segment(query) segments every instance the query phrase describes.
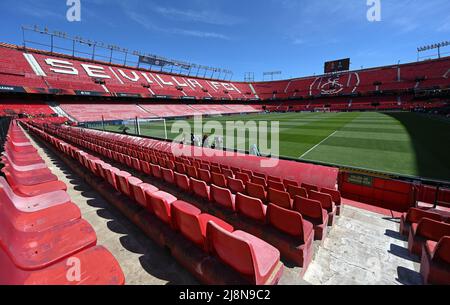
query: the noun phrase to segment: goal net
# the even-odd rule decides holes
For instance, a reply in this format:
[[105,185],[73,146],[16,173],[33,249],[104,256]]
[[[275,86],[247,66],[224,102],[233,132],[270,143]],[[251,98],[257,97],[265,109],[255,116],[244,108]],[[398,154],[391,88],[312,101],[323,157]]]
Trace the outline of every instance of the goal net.
[[135,134],[140,135],[164,139],[168,139],[168,135],[166,119],[162,118],[157,118],[155,119],[135,119],[123,121],[123,125],[127,127],[135,133]]

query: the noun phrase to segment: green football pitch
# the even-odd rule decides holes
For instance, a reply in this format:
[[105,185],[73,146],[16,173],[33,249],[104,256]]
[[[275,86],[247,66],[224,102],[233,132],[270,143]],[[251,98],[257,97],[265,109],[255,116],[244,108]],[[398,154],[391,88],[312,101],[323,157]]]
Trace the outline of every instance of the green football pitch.
[[[387,173],[443,180],[450,181],[450,121],[420,114],[399,112],[393,113],[356,112],[352,113],[299,113],[244,115],[203,118],[203,123],[210,121],[219,121],[225,126],[225,121],[253,121],[257,122],[266,121],[279,121],[279,155],[295,159],[307,161],[313,161],[340,166],[346,166]],[[164,124],[160,121],[141,124],[140,128],[141,134],[154,137],[165,137]],[[168,138],[172,139],[179,135],[178,130],[174,133],[170,132],[174,121],[167,122]],[[245,136],[237,139],[233,147],[240,143],[245,142],[248,151],[248,131]],[[120,132],[120,126],[105,126],[106,130]],[[128,133],[134,133],[134,126],[129,126]],[[231,147],[225,140],[224,147]],[[189,124],[193,125],[193,120],[188,120]],[[270,144],[270,132],[268,138]]]

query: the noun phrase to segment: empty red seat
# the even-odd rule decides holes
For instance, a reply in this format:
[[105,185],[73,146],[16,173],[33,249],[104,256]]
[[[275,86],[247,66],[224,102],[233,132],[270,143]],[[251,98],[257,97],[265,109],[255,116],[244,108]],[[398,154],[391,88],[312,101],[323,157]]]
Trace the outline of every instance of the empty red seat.
[[29,232],[17,231],[9,221],[2,221],[2,230],[0,230],[0,244],[13,262],[18,268],[28,270],[37,270],[45,268],[57,262],[89,247],[95,246],[97,240],[95,232],[88,222],[82,219],[78,219],[52,227],[42,232]]
[[140,163],[141,168],[142,172],[144,172],[146,174],[151,175],[151,168],[150,163],[149,163],[146,161],[141,160]]
[[186,175],[179,173],[175,173],[175,182],[177,186],[177,187],[186,192],[189,193],[191,190],[189,177]]
[[245,193],[245,188],[244,184],[241,180],[228,177],[227,180],[228,184],[228,188],[234,193]]
[[289,185],[295,186],[299,186],[298,182],[292,180],[286,179],[282,181],[284,182],[283,183],[286,188],[288,188]]
[[262,223],[266,223],[266,212],[267,208],[260,199],[253,198],[245,195],[241,193],[238,193],[235,198],[235,205],[236,211],[240,214]]
[[309,222],[304,220],[301,214],[295,211],[290,210],[277,206],[273,204],[269,204],[267,210],[267,220],[269,224],[281,231],[297,238],[302,241],[306,241],[310,236],[313,232],[313,225]]
[[227,178],[234,178],[234,174],[233,174],[232,170],[228,169],[226,169],[222,168],[222,174]]
[[400,233],[403,235],[407,236],[409,233],[410,227],[412,223],[417,223],[424,218],[426,218],[438,221],[444,221],[443,217],[439,214],[433,211],[430,211],[426,209],[414,208],[410,208],[408,212],[401,215],[400,224]]
[[210,165],[205,163],[203,163],[200,165],[200,169],[203,170],[210,171]]
[[328,221],[328,214],[326,210],[322,208],[322,204],[318,201],[305,198],[298,196],[294,198],[294,210],[300,213],[304,219],[312,223],[314,227],[315,237],[316,240],[323,240],[326,236]]
[[296,198],[294,197],[298,196],[306,198],[308,197],[307,190],[301,187],[290,185],[288,185],[287,190],[291,197],[292,198]]
[[22,172],[16,171],[11,167],[7,164],[2,170],[6,177],[8,181],[11,180],[18,184],[26,186],[31,186],[44,183],[56,181],[59,179],[55,175],[51,173],[49,169],[44,169],[29,171]]
[[336,215],[340,215],[341,213],[341,206],[342,208],[341,201],[341,196],[340,191],[327,188],[322,188],[321,187],[320,192],[323,193],[331,195],[332,199],[336,206]]
[[221,174],[222,172],[221,168],[218,166],[211,166],[211,173],[216,173]]
[[331,195],[321,193],[311,190],[312,191],[308,191],[308,197],[309,199],[319,201],[321,204],[323,209],[327,210],[328,214],[328,225],[331,226],[333,225],[335,216],[336,214],[336,207],[332,199]]
[[129,182],[130,179],[135,183],[139,184],[143,182],[139,179],[132,177],[130,173],[122,171],[115,173],[115,178],[117,186],[117,190],[123,194],[129,197],[131,197],[131,192]]
[[301,187],[306,189],[309,195],[310,190],[311,191],[319,192],[319,190],[317,186],[305,183],[302,183]]
[[175,178],[174,173],[172,169],[165,168],[161,168],[161,171],[163,179],[166,183],[171,184],[175,184]]
[[227,186],[227,180],[223,174],[217,173],[212,173],[211,176],[211,180],[212,184],[213,184],[220,187],[226,188]]
[[280,191],[285,192],[286,190],[284,184],[280,182],[276,181],[268,180],[267,183],[267,188],[271,188]]
[[[71,255],[70,257],[38,270],[25,270],[17,267],[5,252],[0,248],[0,278],[0,285],[123,285],[125,282],[125,278],[121,268],[117,261],[111,253],[102,246],[95,246]],[[70,266],[75,258],[78,261],[82,271],[79,279],[68,277],[68,266]]]
[[450,236],[445,236],[440,239],[439,242],[428,240],[423,246],[420,271],[425,284],[446,285],[450,285]]
[[262,185],[265,189],[267,186],[266,179],[262,177],[257,176],[253,176],[252,175],[251,180],[252,183]]
[[232,194],[230,190],[226,188],[222,188],[215,185],[210,186],[211,200],[221,206],[230,210],[235,210],[235,195]]
[[67,190],[67,186],[61,181],[55,181],[47,182],[39,184],[31,185],[23,185],[16,181],[15,176],[7,176],[8,183],[17,195],[27,197],[31,197],[40,195],[60,190],[65,191]]
[[235,179],[239,179],[239,180],[243,181],[244,185],[245,184],[250,181],[250,177],[247,173],[237,172],[239,173],[235,173]]
[[249,178],[249,179],[253,176],[253,172],[250,170],[245,169],[241,169],[241,173],[246,174]]
[[197,170],[194,166],[186,166],[186,172],[188,176],[193,178],[198,179],[198,175]]
[[191,188],[194,194],[208,201],[210,201],[210,187],[203,181],[192,178],[190,178],[190,180]]
[[267,201],[274,204],[287,209],[292,209],[292,203],[293,203],[290,197],[289,193],[282,191],[275,190],[270,188],[267,194]]
[[159,179],[162,179],[161,166],[159,165],[151,164],[151,168],[152,176]]
[[186,173],[186,169],[184,164],[180,162],[175,162],[176,171],[181,174],[185,174]]
[[170,224],[171,222],[171,212],[170,214],[171,209],[170,205],[178,199],[176,197],[168,193],[162,191],[158,191],[148,195],[150,196],[151,209],[156,216],[161,220],[166,223]]
[[269,284],[274,284],[278,282],[282,273],[282,265],[280,262],[280,252],[275,248],[269,244],[249,234],[242,231],[236,231],[231,233],[221,228],[213,222],[209,222],[207,228],[207,238],[213,253],[219,257],[222,261],[238,272],[252,284],[260,285]]
[[263,186],[249,182],[247,182],[246,187],[246,193],[251,197],[253,197],[261,200],[264,202],[266,202],[267,196],[267,194]]
[[198,169],[199,179],[201,180],[208,184],[212,183],[211,182],[211,175],[210,171],[202,169],[200,169],[199,171]]
[[160,190],[156,187],[152,185],[145,183],[139,183],[139,179],[131,179],[129,180],[128,180],[131,190],[132,195],[135,201],[141,205],[142,207],[146,208],[150,206],[150,197],[149,195],[158,191]]
[[183,201],[176,201],[171,206],[172,224],[175,229],[181,232],[181,234],[193,242],[198,246],[206,251],[207,251],[206,234],[207,222],[212,221],[225,230],[231,232],[235,231],[232,226],[218,218],[208,214],[202,214],[201,210],[190,204]]
[[413,223],[410,229],[408,243],[408,248],[411,253],[421,256],[422,254],[422,247],[427,240],[438,242],[442,237],[446,236],[450,236],[450,224],[445,223],[426,218],[424,218],[418,222],[420,223]]

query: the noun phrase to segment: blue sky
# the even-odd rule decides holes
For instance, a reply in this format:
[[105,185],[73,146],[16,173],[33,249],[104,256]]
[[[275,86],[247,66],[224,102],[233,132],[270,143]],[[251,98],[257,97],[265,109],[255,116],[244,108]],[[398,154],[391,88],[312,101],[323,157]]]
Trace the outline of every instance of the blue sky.
[[66,0],[1,0],[0,41],[22,44],[21,25],[38,25],[99,41],[118,45],[126,48],[191,62],[234,70],[234,79],[242,80],[246,71],[254,72],[257,80],[261,80],[263,71],[282,70],[282,78],[310,75],[323,72],[323,61],[351,57],[353,69],[403,62],[416,61],[416,47],[450,39],[450,0],[381,0],[381,22],[368,22],[366,18],[368,8],[366,0],[167,0],[81,0],[81,22],[67,22],[66,17]]

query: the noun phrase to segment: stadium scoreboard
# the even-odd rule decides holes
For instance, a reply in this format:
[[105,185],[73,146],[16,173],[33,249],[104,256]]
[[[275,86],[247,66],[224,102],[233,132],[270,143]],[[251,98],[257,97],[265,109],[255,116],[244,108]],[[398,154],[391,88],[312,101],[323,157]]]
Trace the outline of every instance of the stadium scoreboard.
[[324,72],[327,73],[331,73],[335,72],[346,71],[350,70],[350,58],[345,58],[347,59],[342,59],[338,60],[325,62]]

